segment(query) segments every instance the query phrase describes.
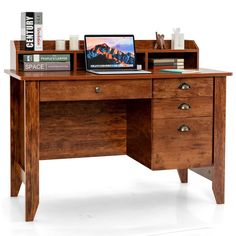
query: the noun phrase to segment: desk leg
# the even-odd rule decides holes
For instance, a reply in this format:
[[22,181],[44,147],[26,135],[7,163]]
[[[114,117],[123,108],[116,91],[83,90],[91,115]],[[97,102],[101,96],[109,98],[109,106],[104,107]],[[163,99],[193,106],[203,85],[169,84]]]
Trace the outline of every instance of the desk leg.
[[188,169],[178,169],[178,171],[177,169],[178,173],[181,183],[187,183],[188,181]]
[[33,221],[39,202],[39,82],[30,82],[26,81],[25,84],[25,186],[26,184],[25,193],[25,197],[26,195],[25,202],[26,208],[25,217],[26,221]]
[[212,180],[212,186],[215,197],[217,204],[223,204],[224,202],[224,193],[225,171],[225,119],[226,97],[226,78],[218,77],[215,78],[214,101],[214,146],[213,144],[214,150],[214,160]]
[[23,91],[23,86],[22,86],[24,82],[20,82],[20,81],[12,77],[11,76],[10,85],[10,112],[11,122],[10,120],[11,128],[11,196],[14,197],[18,196],[19,191],[22,183],[22,180],[19,172],[17,167],[20,165],[23,166],[23,156],[22,154],[24,146],[23,143],[23,135],[22,137],[23,129],[23,119],[22,115],[24,110],[23,107],[23,101],[24,95]]

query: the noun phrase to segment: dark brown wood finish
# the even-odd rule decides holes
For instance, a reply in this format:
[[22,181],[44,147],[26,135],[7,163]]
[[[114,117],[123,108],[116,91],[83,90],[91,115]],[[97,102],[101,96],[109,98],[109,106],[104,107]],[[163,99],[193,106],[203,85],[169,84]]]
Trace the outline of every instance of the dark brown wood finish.
[[[156,99],[152,100],[153,143],[152,152],[152,169],[165,169],[172,168],[185,169],[193,167],[212,165],[212,153],[211,148],[213,144],[212,139],[213,93],[213,78],[198,78],[194,79],[190,78],[184,79],[162,79],[153,81],[153,95]],[[184,126],[191,130],[185,132],[180,132],[180,126]],[[182,171],[178,171],[180,177],[187,175]],[[185,110],[180,109],[183,105],[188,108]],[[181,89],[183,85],[187,85],[187,89]]]
[[[189,78],[173,79],[167,80],[169,79],[160,79],[154,80],[153,89],[153,97],[156,98],[169,98],[190,97],[209,96],[213,96],[213,78],[196,78],[195,74],[195,79]],[[191,87],[188,89],[184,90],[180,88],[179,87],[184,84],[184,83],[189,85]]]
[[25,217],[26,221],[33,221],[39,202],[39,82],[25,82],[25,142],[25,173],[26,177],[25,181],[26,181],[25,193],[26,197],[25,201],[26,207],[26,213]]
[[[212,118],[202,117],[201,119],[197,118],[189,118],[167,119],[153,119],[152,130],[153,128],[153,142],[152,149],[153,153],[152,160],[152,169],[160,170],[161,169],[184,169],[192,167],[209,166],[212,164]],[[181,132],[178,130],[182,124],[187,125],[191,130],[187,132]]]
[[[171,50],[171,40],[165,40],[166,47],[167,48],[163,50],[155,49],[154,50],[155,40],[135,40],[136,47],[137,63],[142,65],[144,69],[148,69],[148,58],[153,57],[153,53],[161,57],[172,57],[170,58],[176,57],[185,59],[185,68],[198,68],[198,58],[199,50],[197,44],[192,40],[185,40],[185,50]],[[36,53],[42,54],[49,53],[58,54],[63,53],[67,53],[71,55],[71,65],[72,63],[71,71],[75,72],[79,70],[85,70],[84,49],[84,41],[80,40],[80,50],[73,51],[69,50],[69,40],[66,41],[66,50],[60,51],[55,51],[55,40],[48,41],[50,40],[44,40],[43,45],[44,50]],[[16,69],[17,72],[23,70],[23,54],[35,54],[34,51],[24,51],[23,41],[12,41],[11,46],[11,69]]]
[[40,108],[40,159],[52,159],[78,157],[98,156],[111,155],[126,154],[126,100],[119,100],[117,101],[105,101],[73,102],[42,102]]
[[215,77],[214,82],[214,142],[213,148],[214,156],[214,165],[212,179],[212,186],[215,197],[217,204],[223,204],[224,202],[225,175],[225,123],[226,101],[226,77]]
[[213,111],[213,98],[211,97],[196,97],[194,98],[179,98],[157,99],[153,99],[153,104],[155,108],[153,114],[154,119],[167,118],[180,118],[187,117],[185,118],[198,117],[212,117]]
[[[156,40],[135,40],[135,44],[136,50],[144,50],[142,51],[149,50],[154,50],[154,47]],[[55,53],[59,51],[55,51],[55,40],[44,40],[43,42],[43,46],[44,50],[41,52],[45,53],[44,51],[48,52],[49,51],[53,51],[53,53]],[[15,43],[12,45],[15,49],[17,53],[23,53],[27,54],[32,53],[36,53],[33,51],[25,51],[21,49],[25,48],[23,46],[23,41],[16,40],[11,42]],[[193,40],[185,40],[185,50],[198,50],[198,47],[195,41]],[[80,44],[79,46],[80,50],[76,51],[70,51],[69,48],[69,42],[70,41],[66,40],[66,52],[74,52],[83,53],[84,49],[84,41],[82,40],[80,40]],[[165,40],[166,48],[165,50],[178,51],[184,51],[182,50],[171,50],[171,40]],[[161,51],[163,50],[158,50]],[[60,51],[63,52],[65,51]]]
[[66,81],[44,82],[40,82],[40,101],[67,101],[90,100],[100,100],[123,99],[129,99],[148,98],[152,98],[152,80],[118,80],[114,81],[110,80],[80,81]]
[[127,155],[146,166],[146,167],[151,168],[151,139],[152,135],[151,118],[151,100],[136,100],[128,101],[127,106]]
[[[212,187],[218,204],[224,203],[224,173],[225,101],[226,77],[233,74],[228,72],[205,69],[201,69],[201,73],[181,74],[154,72],[150,74],[116,75],[96,75],[85,71],[83,40],[80,45],[81,50],[77,51],[68,50],[69,41],[66,41],[66,51],[55,51],[55,41],[44,41],[44,50],[40,53],[70,53],[72,66],[71,71],[57,72],[23,72],[23,54],[39,54],[39,52],[21,50],[21,41],[13,41],[11,49],[11,70],[4,70],[11,78],[11,196],[17,196],[22,182],[25,184],[26,221],[33,221],[39,202],[39,160],[121,154],[127,154],[134,159],[153,170],[177,169],[181,182],[185,184],[188,180],[188,168],[212,180]],[[165,41],[167,48],[163,50],[154,49],[155,40],[136,40],[137,62],[148,70],[148,58],[185,58],[185,68],[199,68],[199,50],[195,42],[191,40],[185,40],[185,50],[171,50],[170,40]],[[177,109],[183,103],[188,103],[192,108],[186,110]],[[183,123],[191,129],[183,133],[178,130]],[[190,89],[180,90],[179,86],[184,83],[190,84]]]
[[171,73],[156,72],[154,71],[150,74],[140,74],[120,75],[98,75],[87,72],[85,70],[73,72],[72,71],[52,72],[26,72],[11,70],[5,70],[5,73],[15,78],[20,80],[33,81],[68,81],[77,80],[81,81],[98,80],[121,80],[144,79],[166,79],[164,80],[173,79],[190,79],[188,78],[194,79],[211,77],[215,76],[219,77],[226,76],[231,76],[232,73],[221,71],[206,69],[202,69],[202,73],[185,74]]
[[24,162],[22,161],[24,152],[24,146],[23,139],[24,141],[23,130],[23,119],[22,114],[24,110],[23,109],[23,100],[24,92],[23,88],[24,82],[20,82],[20,81],[12,77],[11,78],[10,82],[11,102],[11,197],[18,196],[18,195],[22,181],[21,175],[20,174],[18,170],[18,165],[20,165],[24,168]]
[[177,172],[178,170],[178,174],[181,181],[181,183],[187,183],[188,181],[188,169],[178,169]]

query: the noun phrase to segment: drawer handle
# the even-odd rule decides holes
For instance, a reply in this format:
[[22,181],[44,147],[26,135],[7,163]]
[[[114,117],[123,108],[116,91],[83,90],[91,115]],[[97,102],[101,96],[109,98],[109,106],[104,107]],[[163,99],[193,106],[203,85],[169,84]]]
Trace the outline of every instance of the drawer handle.
[[179,133],[180,132],[189,132],[191,130],[189,126],[184,124],[182,125],[178,128]]
[[182,90],[188,90],[192,87],[190,85],[186,83],[181,83],[183,84],[180,84],[178,88]]
[[101,93],[102,91],[102,89],[98,86],[96,87],[95,88],[95,92],[97,93]]
[[190,105],[186,103],[183,103],[179,105],[178,108],[178,109],[183,110],[188,110],[192,107]]

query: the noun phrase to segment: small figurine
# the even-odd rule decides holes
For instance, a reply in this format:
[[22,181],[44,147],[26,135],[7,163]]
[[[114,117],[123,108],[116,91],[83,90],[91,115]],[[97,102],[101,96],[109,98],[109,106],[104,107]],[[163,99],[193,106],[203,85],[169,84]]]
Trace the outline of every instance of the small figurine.
[[164,38],[164,34],[158,34],[156,31],[156,42],[154,48],[155,49],[166,49]]

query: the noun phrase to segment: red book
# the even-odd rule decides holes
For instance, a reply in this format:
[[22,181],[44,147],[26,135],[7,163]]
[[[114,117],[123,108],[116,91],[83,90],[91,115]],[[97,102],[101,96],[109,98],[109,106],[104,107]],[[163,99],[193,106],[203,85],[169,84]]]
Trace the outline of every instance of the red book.
[[149,68],[155,71],[160,71],[162,69],[177,69],[177,66],[172,66],[168,65],[170,66],[152,66]]

